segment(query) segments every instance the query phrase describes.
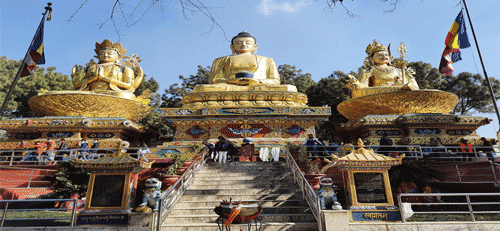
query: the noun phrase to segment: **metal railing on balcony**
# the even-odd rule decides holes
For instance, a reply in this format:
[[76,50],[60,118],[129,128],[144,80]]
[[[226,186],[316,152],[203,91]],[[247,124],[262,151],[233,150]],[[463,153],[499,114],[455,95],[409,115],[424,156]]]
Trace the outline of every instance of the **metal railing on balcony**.
[[[426,219],[425,217],[415,218],[411,221],[441,221],[445,220],[452,221],[469,221],[476,222],[479,215],[496,215],[500,213],[500,203],[498,200],[500,193],[403,193],[398,195],[397,199],[402,213],[402,221],[406,223],[410,216],[418,217],[422,215],[431,215],[432,219]],[[415,202],[408,202],[407,198],[411,198],[411,201],[417,201]],[[480,220],[487,220],[487,218],[483,218]],[[454,217],[450,215],[460,215]]]

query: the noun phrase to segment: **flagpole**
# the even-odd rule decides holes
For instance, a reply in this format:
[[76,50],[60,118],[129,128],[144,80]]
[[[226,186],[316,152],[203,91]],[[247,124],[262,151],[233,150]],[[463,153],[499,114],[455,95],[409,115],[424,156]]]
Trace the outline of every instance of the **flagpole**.
[[[29,53],[30,49],[34,42],[36,36],[34,36],[27,51],[20,67],[13,81],[5,98],[1,108],[0,109],[0,116],[3,116],[4,112],[5,109],[13,91],[20,77],[22,71],[26,64],[26,59]],[[45,13],[43,13],[43,16],[38,28],[37,31],[40,29],[40,26],[45,19],[45,18],[47,14],[53,10],[50,6],[53,4],[49,2],[45,8]]]
[[[475,33],[470,16],[467,5],[466,0],[462,0],[464,4],[468,18],[471,28],[471,29],[475,42],[478,53],[482,67],[485,78],[488,84],[489,89],[493,103],[499,123],[500,123],[500,115],[499,110],[497,105],[495,96],[492,88],[491,83],[487,74],[484,64],[479,47],[476,37]],[[497,137],[500,133],[500,129],[497,133]]]

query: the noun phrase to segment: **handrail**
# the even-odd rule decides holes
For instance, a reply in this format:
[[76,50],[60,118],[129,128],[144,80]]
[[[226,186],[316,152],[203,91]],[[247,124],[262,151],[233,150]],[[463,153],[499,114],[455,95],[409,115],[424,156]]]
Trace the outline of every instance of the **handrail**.
[[[403,202],[405,203],[412,205],[434,205],[438,206],[455,205],[467,205],[468,211],[413,211],[414,214],[432,214],[441,213],[464,214],[470,214],[472,222],[476,222],[475,214],[481,214],[496,213],[494,214],[500,213],[500,210],[492,211],[493,210],[483,211],[474,211],[473,205],[484,205],[493,204],[497,205],[497,202],[471,202],[470,197],[481,196],[493,196],[497,197],[500,196],[500,193],[402,193],[397,196],[400,209],[403,204],[402,197],[433,197],[440,198],[449,196],[456,197],[465,197],[465,202],[455,202],[457,201],[449,202],[417,203],[407,202]],[[403,209],[401,209],[402,222],[406,222]]]
[[[484,161],[486,158],[491,160],[496,157],[500,156],[500,152],[495,150],[496,146],[494,146],[492,151],[482,151],[488,148],[493,148],[488,146],[480,146],[466,147],[473,149],[473,152],[469,153],[465,157],[460,150],[465,147],[455,146],[443,146],[411,145],[394,145],[392,146],[385,146],[395,149],[389,152],[391,153],[406,154],[405,158],[420,159],[425,158],[433,160],[454,161],[466,160],[479,161]],[[32,152],[36,154],[37,150],[19,149],[2,149],[0,153],[9,153],[9,155],[0,156],[0,164],[12,166],[12,165],[21,163],[32,164],[45,164],[46,161],[42,160],[25,160],[26,154]],[[351,145],[344,145],[342,146],[334,145],[328,146],[319,146],[309,147],[315,149],[308,151],[311,158],[328,156],[331,154],[344,155],[350,153],[350,150],[357,148],[357,146]],[[67,150],[54,150],[56,159],[64,159],[62,160],[55,160],[58,161],[66,161],[66,159],[82,156],[78,154],[79,148],[72,148]],[[384,146],[368,145],[365,147],[374,149],[376,153],[388,155],[387,151],[379,150],[378,149]],[[112,151],[117,150],[114,148],[98,148],[99,154],[101,157],[105,151]],[[127,148],[127,151],[132,154],[135,154],[139,147],[132,148]],[[256,148],[260,147],[281,146],[278,144],[270,144],[266,145],[255,145]],[[396,150],[399,148],[406,148],[410,150],[404,151]],[[162,147],[150,147],[150,149],[162,149]],[[70,155],[66,157],[60,154],[61,152]],[[149,158],[153,160],[163,158]],[[490,156],[483,156],[486,154],[490,154]],[[46,152],[46,149],[40,152]],[[88,152],[92,152],[91,148]],[[185,146],[177,146],[181,147]]]
[[12,199],[8,199],[6,200],[0,200],[0,205],[3,205],[4,208],[0,207],[2,214],[0,217],[0,228],[4,228],[5,221],[18,220],[34,220],[42,218],[6,218],[7,212],[12,211],[60,211],[58,212],[65,211],[69,210],[66,208],[37,208],[33,207],[32,209],[9,209],[9,204],[14,203],[18,203],[41,202],[64,202],[73,201],[73,207],[71,210],[71,218],[56,217],[58,218],[44,218],[42,219],[58,220],[69,220],[70,225],[71,227],[75,226],[76,219],[76,215],[77,199],[26,199],[22,200]]
[[197,172],[204,166],[205,162],[205,158],[208,152],[208,149],[204,148],[201,158],[196,159],[174,185],[170,187],[164,195],[160,198],[159,202],[159,208],[157,214],[156,224],[154,224],[153,227],[156,225],[156,230],[159,231],[161,230],[161,226],[165,220],[171,212],[177,202],[187,189],[192,183]]
[[308,182],[292,156],[287,148],[284,148],[285,152],[285,158],[287,166],[292,172],[295,181],[299,186],[304,198],[307,202],[312,211],[312,212],[318,223],[318,230],[322,231],[322,225],[321,208],[319,198],[316,194],[313,189]]
[[[39,181],[34,181],[33,178],[46,176],[44,175],[34,175],[34,171],[38,170],[40,171],[57,172],[57,170],[48,169],[30,168],[15,167],[11,166],[6,166],[0,165],[0,170],[3,169],[12,169],[25,170],[29,170],[31,171],[29,175],[30,177],[27,183],[29,184],[25,187],[28,188],[32,188],[31,183],[38,182],[36,183],[43,182],[51,182],[49,181],[43,181],[37,180]],[[27,182],[24,180],[10,180],[2,179],[3,182]],[[27,176],[27,174],[16,174],[14,175],[21,176]]]
[[[0,153],[11,153],[8,155],[4,155],[0,156],[0,165],[6,166],[4,165],[12,166],[17,164],[40,165],[45,165],[48,160],[44,160],[43,157],[47,157],[46,154],[47,150],[18,149],[0,149]],[[54,161],[49,162],[63,162],[73,158],[80,158],[83,156],[80,152],[80,148],[71,148],[67,150],[52,150],[54,153]],[[101,148],[95,149],[89,148],[86,155],[89,159],[93,159],[98,158],[104,156],[106,152],[112,152],[118,150],[115,148]],[[137,154],[137,152],[141,147],[131,147],[126,149],[127,152],[133,155]],[[164,149],[163,147],[149,147],[150,150],[159,150]],[[165,159],[161,157],[157,158],[147,158],[151,160]],[[190,146],[184,145],[182,146],[176,146],[176,148],[188,147]],[[28,157],[32,157],[34,159],[28,159]],[[97,154],[93,153],[97,150]],[[29,153],[33,156],[28,156]],[[40,155],[37,153],[43,153]]]

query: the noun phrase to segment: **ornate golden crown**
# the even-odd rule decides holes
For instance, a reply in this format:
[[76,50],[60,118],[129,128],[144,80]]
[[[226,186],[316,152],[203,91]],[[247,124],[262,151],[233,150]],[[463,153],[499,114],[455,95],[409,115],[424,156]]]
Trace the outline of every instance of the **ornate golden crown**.
[[120,57],[121,57],[126,54],[127,50],[125,49],[123,49],[122,45],[118,42],[119,43],[114,43],[111,41],[107,39],[106,39],[101,43],[96,42],[96,48],[94,49],[97,55],[99,55],[99,51],[102,50],[109,50],[107,49],[115,50],[117,51]]
[[375,53],[379,51],[387,51],[389,52],[389,56],[391,55],[390,52],[390,43],[388,47],[387,47],[377,42],[379,41],[374,40],[373,44],[369,44],[367,47],[365,52],[366,52],[369,57],[370,57]]

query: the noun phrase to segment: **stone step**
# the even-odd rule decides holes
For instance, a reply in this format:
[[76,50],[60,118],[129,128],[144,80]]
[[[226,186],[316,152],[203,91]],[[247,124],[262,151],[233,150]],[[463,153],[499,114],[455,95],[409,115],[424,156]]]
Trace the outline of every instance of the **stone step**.
[[280,188],[276,189],[262,188],[240,189],[191,189],[189,187],[187,191],[185,191],[184,195],[215,195],[238,194],[288,194],[295,193],[300,191],[300,189],[296,188]]
[[276,200],[299,199],[303,199],[302,194],[299,192],[292,194],[230,194],[208,195],[183,195],[180,199],[180,201],[221,201],[225,200],[229,201],[230,199],[234,201],[265,200]]
[[[246,200],[246,202],[253,203],[257,203],[260,205],[264,207],[280,207],[285,206],[283,207],[290,206],[308,206],[307,202],[304,200],[295,200],[291,199],[289,200]],[[202,201],[179,201],[176,206],[183,207],[210,207],[214,208],[220,204],[221,200],[217,200],[211,201],[206,200]]]
[[240,162],[236,161],[234,162],[227,162],[224,164],[225,163],[211,162],[207,162],[206,165],[211,166],[286,166],[286,162],[282,161],[276,162]]
[[232,171],[226,170],[201,170],[196,174],[203,175],[223,175],[227,174],[232,175],[242,175],[240,174],[247,175],[276,175],[288,173],[289,171],[282,169],[271,169],[273,170],[265,169],[259,169],[255,170],[253,169],[251,170]]
[[[259,217],[265,222],[315,222],[316,220],[313,214],[309,213],[310,214],[263,214],[261,213]],[[189,223],[214,223],[219,216],[214,213],[209,215],[169,215],[164,224],[166,225],[170,224]]]
[[296,188],[295,184],[291,183],[283,183],[276,181],[277,182],[261,183],[255,183],[251,181],[244,183],[235,184],[231,184],[231,182],[223,181],[219,181],[221,182],[216,182],[219,184],[212,183],[214,184],[200,184],[200,182],[195,182],[191,185],[189,186],[189,190],[206,189],[248,189],[257,188],[262,189],[260,188],[271,189],[277,189]]
[[[282,207],[263,207],[262,214],[307,214],[311,213],[310,208],[305,206],[284,206]],[[214,211],[215,207],[206,207],[186,208],[181,205],[177,205],[172,211],[170,215],[211,215],[216,213]]]
[[215,181],[239,180],[250,180],[254,181],[259,182],[271,181],[276,180],[293,181],[293,174],[292,176],[291,173],[287,174],[276,176],[255,175],[243,176],[236,176],[214,175],[211,176],[207,175],[196,175],[195,180],[196,181],[206,182]]
[[[280,223],[276,222],[263,222],[261,231],[318,231],[318,226],[316,222],[284,222]],[[163,231],[212,231],[219,230],[218,226],[215,222],[213,223],[201,223],[179,224],[171,224],[163,225],[161,229]],[[248,224],[232,224],[230,229],[235,231],[242,230],[248,230]],[[255,230],[255,225],[256,224],[252,223],[252,230]]]

